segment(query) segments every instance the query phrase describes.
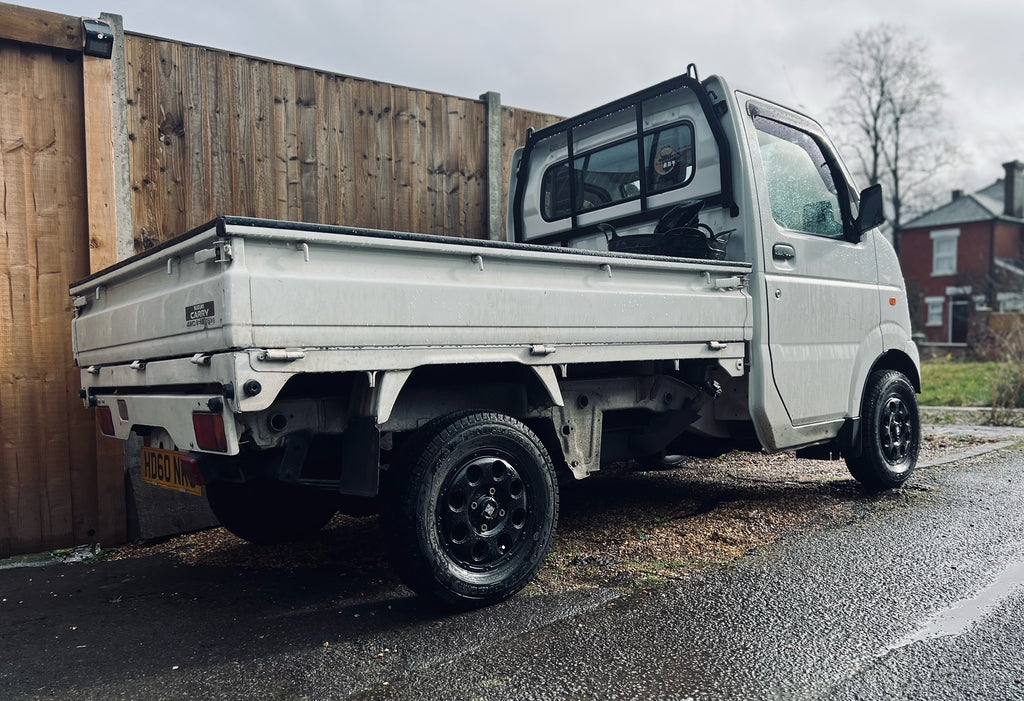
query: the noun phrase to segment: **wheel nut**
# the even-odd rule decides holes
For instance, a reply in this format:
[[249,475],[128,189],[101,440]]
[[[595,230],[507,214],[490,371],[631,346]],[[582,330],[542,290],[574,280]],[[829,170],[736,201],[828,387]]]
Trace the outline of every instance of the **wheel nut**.
[[488,529],[488,525],[486,524],[481,524],[480,528],[481,532],[486,532]]
[[500,509],[502,510],[499,510],[499,515],[500,517],[504,517],[506,515],[506,511],[504,509]]
[[471,503],[471,508],[472,510],[476,510],[478,507],[477,503],[476,502],[472,502],[474,503]]
[[489,489],[489,494],[493,496],[496,492],[496,489],[492,487],[492,488]]

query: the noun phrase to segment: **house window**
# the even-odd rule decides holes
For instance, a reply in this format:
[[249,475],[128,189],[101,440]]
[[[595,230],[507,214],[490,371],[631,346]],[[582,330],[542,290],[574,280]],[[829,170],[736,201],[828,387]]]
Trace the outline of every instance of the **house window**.
[[943,325],[943,309],[945,297],[927,297],[925,300],[927,311],[926,326],[935,327]]
[[954,275],[957,271],[956,265],[957,261],[957,243],[960,232],[959,228],[933,231],[930,235],[933,242],[933,276],[948,275]]
[[1017,313],[1024,312],[1024,294],[1017,292],[999,292],[997,296],[998,307],[1000,312],[1013,312]]

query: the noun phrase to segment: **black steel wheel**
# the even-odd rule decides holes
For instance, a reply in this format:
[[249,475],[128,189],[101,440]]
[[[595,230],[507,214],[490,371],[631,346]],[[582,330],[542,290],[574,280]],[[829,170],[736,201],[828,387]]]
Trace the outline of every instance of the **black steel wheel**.
[[541,440],[523,423],[498,413],[477,411],[456,414],[428,425],[420,436],[408,442],[409,450],[397,458],[388,476],[388,488],[380,520],[393,564],[407,585],[421,595],[448,605],[466,608],[492,604],[515,594],[533,578],[547,552],[554,533],[558,504],[557,482],[552,462]]
[[915,468],[920,449],[921,430],[917,397],[907,377],[898,371],[887,370],[873,373],[869,379],[864,396],[861,423],[862,450],[859,456],[846,456],[846,462],[851,474],[865,486],[874,489],[887,489],[901,486],[909,477]]
[[215,482],[205,485],[207,499],[214,514],[226,529],[240,538],[258,544],[274,544],[311,536],[320,531],[337,511],[336,495],[306,487],[270,480],[255,480],[248,482]]

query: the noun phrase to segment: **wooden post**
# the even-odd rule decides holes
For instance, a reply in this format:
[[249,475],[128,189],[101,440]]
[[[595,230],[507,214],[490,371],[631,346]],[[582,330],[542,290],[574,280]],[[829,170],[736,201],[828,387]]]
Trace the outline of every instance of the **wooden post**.
[[115,172],[113,162],[113,126],[111,88],[111,62],[107,59],[83,55],[83,66],[84,108],[90,265],[90,272],[94,273],[117,262],[117,226],[115,188]]

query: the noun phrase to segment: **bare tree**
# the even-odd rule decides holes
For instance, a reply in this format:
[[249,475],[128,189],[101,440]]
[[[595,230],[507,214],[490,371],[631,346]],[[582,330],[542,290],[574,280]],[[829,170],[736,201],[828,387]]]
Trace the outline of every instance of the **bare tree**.
[[926,203],[934,187],[936,174],[954,161],[956,148],[948,133],[948,120],[943,109],[947,92],[928,61],[926,44],[908,35],[903,28],[884,24],[854,33],[832,56],[842,91],[833,108],[834,119],[844,127],[843,145],[856,154],[857,165],[869,185],[882,183],[886,189],[893,230],[893,243],[898,253],[900,228],[905,217]]

